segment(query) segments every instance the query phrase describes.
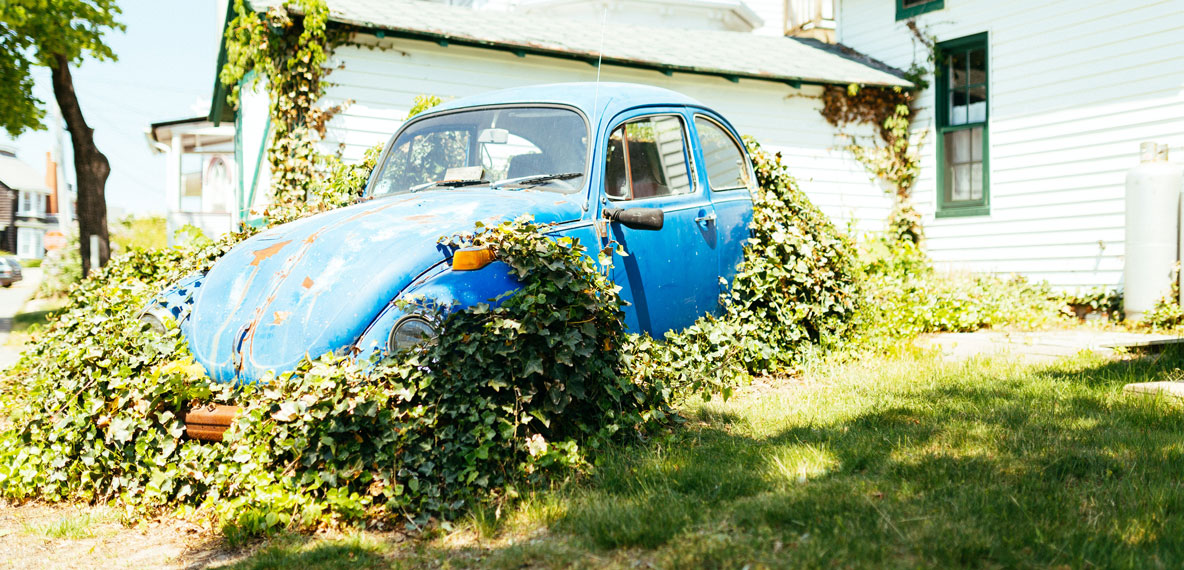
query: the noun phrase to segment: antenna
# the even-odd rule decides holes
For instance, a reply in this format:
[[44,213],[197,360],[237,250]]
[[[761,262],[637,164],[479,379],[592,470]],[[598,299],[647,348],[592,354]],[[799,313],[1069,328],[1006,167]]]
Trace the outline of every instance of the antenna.
[[593,121],[595,128],[596,124],[596,114],[599,110],[598,103],[598,96],[602,62],[607,18],[607,3],[603,7],[603,9],[600,44],[598,50],[598,58],[596,68],[596,80],[594,92]]
[[[608,5],[604,4],[603,9],[600,44],[598,50],[598,58],[596,66],[596,81],[594,91],[594,102],[590,128],[594,130],[592,139],[590,142],[595,149],[595,141],[598,137],[598,119],[599,107],[598,103],[600,78],[607,17]],[[583,211],[588,211],[590,207],[591,193],[589,192],[586,197],[583,207]]]

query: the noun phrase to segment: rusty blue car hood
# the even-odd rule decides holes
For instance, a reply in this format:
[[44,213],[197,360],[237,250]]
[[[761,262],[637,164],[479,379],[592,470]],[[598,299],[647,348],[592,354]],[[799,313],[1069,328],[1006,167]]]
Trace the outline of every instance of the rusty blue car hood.
[[210,271],[194,298],[192,317],[182,325],[193,354],[215,381],[257,381],[269,370],[292,370],[306,354],[313,356],[354,344],[378,313],[419,275],[446,258],[437,243],[439,237],[473,229],[476,221],[494,222],[530,213],[538,223],[578,220],[582,211],[576,197],[547,192],[499,190],[440,190],[381,198],[307,218],[262,232],[233,248]]

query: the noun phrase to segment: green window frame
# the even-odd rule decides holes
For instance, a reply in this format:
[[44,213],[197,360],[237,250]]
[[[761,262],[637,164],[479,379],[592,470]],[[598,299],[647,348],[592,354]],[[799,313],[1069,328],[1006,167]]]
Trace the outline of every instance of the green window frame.
[[937,170],[937,217],[981,216],[990,214],[989,145],[989,57],[987,33],[937,43],[938,64],[936,70]]
[[933,11],[944,9],[944,0],[896,0],[896,19],[897,21],[915,17],[922,14]]

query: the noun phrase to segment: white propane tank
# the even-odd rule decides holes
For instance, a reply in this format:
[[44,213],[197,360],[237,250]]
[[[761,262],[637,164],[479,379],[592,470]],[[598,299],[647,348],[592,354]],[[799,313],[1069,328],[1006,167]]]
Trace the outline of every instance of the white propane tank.
[[1179,222],[1181,211],[1181,193],[1184,188],[1184,169],[1167,162],[1167,147],[1144,142],[1141,146],[1141,163],[1127,172],[1126,189],[1124,285],[1124,308],[1127,319],[1140,320],[1144,312],[1153,308],[1158,300],[1170,293],[1173,267],[1177,259],[1177,249],[1182,242]]

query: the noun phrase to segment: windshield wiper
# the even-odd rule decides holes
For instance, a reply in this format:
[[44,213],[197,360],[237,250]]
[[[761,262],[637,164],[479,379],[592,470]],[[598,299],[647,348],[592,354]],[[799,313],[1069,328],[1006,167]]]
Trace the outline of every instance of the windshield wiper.
[[408,192],[412,193],[433,188],[452,188],[477,185],[490,184],[487,180],[446,180],[430,182],[411,187]]
[[503,180],[491,185],[491,188],[497,189],[509,187],[526,188],[536,186],[543,183],[555,180],[566,180],[584,176],[582,172],[570,172],[566,173],[562,173],[539,175],[534,175]]

